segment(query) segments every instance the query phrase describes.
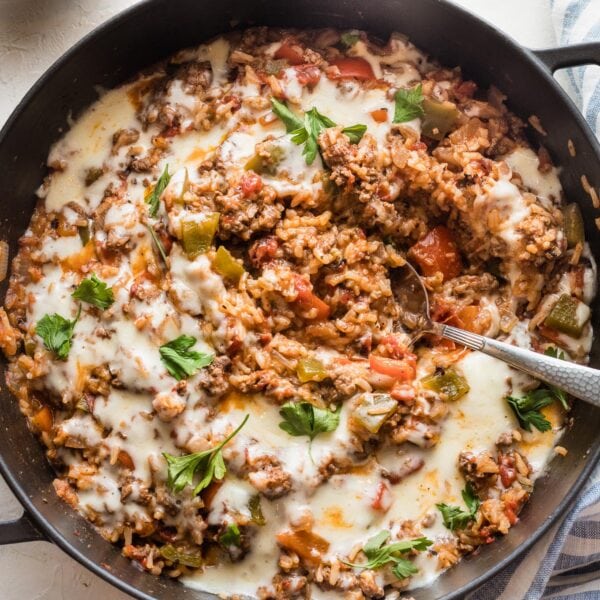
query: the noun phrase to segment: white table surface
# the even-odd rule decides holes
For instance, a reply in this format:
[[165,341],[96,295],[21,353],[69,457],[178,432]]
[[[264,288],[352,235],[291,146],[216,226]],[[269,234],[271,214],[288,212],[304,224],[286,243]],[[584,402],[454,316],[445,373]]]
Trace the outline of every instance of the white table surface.
[[[0,0],[0,124],[4,122],[23,95],[48,66],[76,41],[96,26],[121,10],[135,3],[131,0]],[[72,600],[84,597],[88,600],[124,600],[128,597],[89,572],[53,545],[42,541],[0,547],[0,598],[7,600]],[[550,0],[453,0],[493,23],[523,44],[532,48],[548,47],[556,44],[550,16]],[[0,521],[17,517],[22,512],[19,505],[0,477]]]

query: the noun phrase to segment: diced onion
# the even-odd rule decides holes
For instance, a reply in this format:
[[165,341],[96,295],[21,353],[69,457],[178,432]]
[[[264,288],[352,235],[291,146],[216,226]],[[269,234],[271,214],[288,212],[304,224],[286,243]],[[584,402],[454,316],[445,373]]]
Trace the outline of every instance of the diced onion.
[[5,280],[8,270],[9,248],[8,243],[2,240],[0,243],[0,282]]

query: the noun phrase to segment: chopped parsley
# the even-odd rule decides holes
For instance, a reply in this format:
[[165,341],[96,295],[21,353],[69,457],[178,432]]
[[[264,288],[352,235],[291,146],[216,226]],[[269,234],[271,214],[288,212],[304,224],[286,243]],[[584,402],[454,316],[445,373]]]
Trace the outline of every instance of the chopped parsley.
[[156,217],[159,208],[160,198],[171,178],[171,176],[168,171],[168,165],[166,165],[164,170],[146,201],[149,205],[149,215],[152,217]]
[[71,297],[93,305],[103,310],[105,310],[113,304],[114,300],[113,290],[109,287],[94,274],[89,278],[83,279],[73,293]]
[[241,543],[241,537],[239,527],[234,523],[230,523],[225,530],[219,537],[219,541],[224,547],[233,546],[240,547]]
[[419,551],[426,550],[433,542],[425,537],[391,543],[387,543],[390,537],[390,532],[384,530],[368,540],[362,550],[367,559],[367,562],[358,564],[345,562],[343,563],[351,567],[365,569],[378,569],[392,563],[392,573],[399,579],[404,579],[418,572],[418,570],[413,563],[402,556],[404,554],[414,550]]
[[47,314],[42,317],[36,324],[36,332],[42,339],[45,347],[56,355],[61,360],[66,360],[71,348],[71,341],[76,323],[79,319],[81,311],[81,306],[80,304],[77,314],[74,320],[69,320],[56,313],[51,315]]
[[196,342],[196,338],[186,335],[182,335],[177,338],[159,347],[159,351],[162,361],[169,373],[179,381],[192,375],[198,370],[211,364],[215,355],[190,350]]
[[284,420],[279,423],[279,427],[290,435],[295,437],[302,436],[307,436],[310,440],[310,445],[318,434],[334,431],[339,425],[341,406],[335,411],[318,408],[308,402],[289,402],[282,406],[279,413]]
[[[534,426],[538,431],[544,432],[551,430],[552,426],[540,410],[557,400],[565,410],[570,410],[567,394],[563,390],[551,385],[547,385],[528,392],[524,396],[517,398],[508,395],[506,399],[518,420],[520,427],[530,432]],[[546,349],[545,354],[554,358],[565,360],[564,352],[552,347]]]
[[526,393],[523,397],[517,398],[508,395],[506,399],[513,411],[521,427],[527,431],[531,431],[534,426],[538,431],[543,432],[551,430],[551,424],[542,413],[541,409],[546,406],[552,404],[555,398],[551,391],[546,388],[539,388]]
[[396,92],[395,97],[395,109],[393,123],[401,123],[410,121],[416,118],[424,116],[423,103],[422,85],[420,84],[410,89],[401,89]]
[[[313,163],[319,151],[318,138],[324,129],[335,127],[336,123],[313,107],[305,113],[303,119],[294,113],[283,103],[273,97],[271,100],[273,112],[280,118],[286,127],[286,131],[292,136],[292,141],[298,145],[304,144],[303,155],[308,166]],[[349,137],[351,143],[358,143],[366,131],[366,125],[357,124],[341,130]]]
[[352,126],[344,128],[343,131],[344,134],[347,135],[351,143],[355,144],[359,142],[362,138],[365,132],[366,132],[367,126],[363,124],[357,124]]
[[176,457],[167,453],[163,453],[168,466],[168,475],[167,484],[169,488],[176,492],[180,492],[187,486],[193,486],[196,475],[201,478],[192,491],[196,495],[210,485],[213,480],[222,480],[227,471],[222,454],[222,449],[242,428],[248,420],[249,416],[247,414],[238,427],[214,448],[204,451]]
[[468,482],[462,493],[462,497],[468,510],[466,511],[457,506],[454,506],[443,503],[435,504],[442,515],[445,527],[453,531],[459,529],[464,529],[475,517],[481,502]]

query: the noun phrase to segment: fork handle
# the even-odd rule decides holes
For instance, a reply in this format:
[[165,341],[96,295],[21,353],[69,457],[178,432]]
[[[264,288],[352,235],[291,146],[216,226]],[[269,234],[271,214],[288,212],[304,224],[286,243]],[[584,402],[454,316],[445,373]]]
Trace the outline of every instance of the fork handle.
[[452,326],[440,324],[435,328],[437,333],[443,337],[471,349],[483,352],[529,374],[534,377],[559,388],[571,395],[594,405],[600,406],[600,370],[595,369],[528,350],[473,333]]

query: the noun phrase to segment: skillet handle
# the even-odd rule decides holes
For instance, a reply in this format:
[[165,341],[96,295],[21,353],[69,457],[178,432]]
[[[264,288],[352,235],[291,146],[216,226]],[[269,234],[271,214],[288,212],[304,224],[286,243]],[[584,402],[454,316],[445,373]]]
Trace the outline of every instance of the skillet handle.
[[562,68],[592,64],[600,65],[600,42],[588,42],[579,44],[547,49],[533,50],[533,54],[552,72]]
[[25,511],[19,518],[11,521],[0,523],[0,545],[42,540],[46,540],[45,536],[40,532],[27,513]]

